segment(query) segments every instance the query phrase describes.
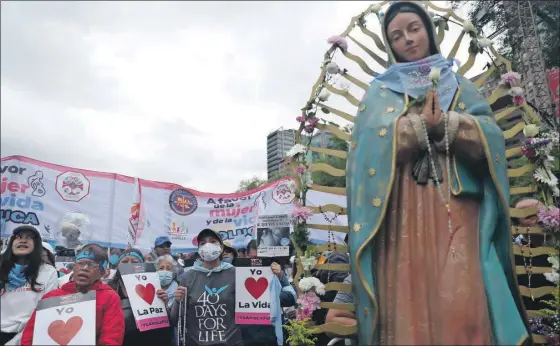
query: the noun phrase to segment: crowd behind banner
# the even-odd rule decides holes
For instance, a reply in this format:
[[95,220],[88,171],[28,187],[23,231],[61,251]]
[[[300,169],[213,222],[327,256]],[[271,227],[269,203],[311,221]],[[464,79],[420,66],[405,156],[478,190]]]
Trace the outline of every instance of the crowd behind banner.
[[[246,248],[237,249],[217,232],[209,228],[202,229],[196,236],[197,252],[173,254],[173,243],[167,235],[156,238],[152,251],[144,251],[134,248],[108,250],[100,244],[90,243],[76,249],[73,254],[65,250],[58,255],[50,244],[42,240],[40,231],[33,225],[15,227],[3,251],[0,264],[1,316],[0,345],[135,345],[142,344],[173,345],[257,345],[274,346],[287,345],[288,336],[283,326],[291,319],[295,318],[298,305],[297,289],[292,282],[296,272],[293,246],[289,244],[289,256],[269,257],[258,257],[259,242],[251,240]],[[319,309],[312,318],[318,324],[342,318],[351,319],[353,316],[339,316],[343,311]],[[323,270],[315,274],[323,283],[349,281],[348,272],[328,272]],[[329,263],[348,263],[348,254],[330,252],[323,255]],[[348,297],[341,297],[334,292],[321,298],[325,301],[348,301]],[[318,345],[335,344],[338,340],[325,335],[319,335]]]

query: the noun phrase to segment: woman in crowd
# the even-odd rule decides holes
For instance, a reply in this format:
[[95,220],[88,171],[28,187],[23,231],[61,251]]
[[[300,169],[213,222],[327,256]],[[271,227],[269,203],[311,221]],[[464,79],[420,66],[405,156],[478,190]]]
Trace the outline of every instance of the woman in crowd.
[[1,313],[0,340],[0,345],[16,345],[20,344],[22,333],[32,314],[38,302],[44,294],[58,287],[56,268],[44,263],[42,258],[43,248],[41,242],[40,232],[34,227],[30,225],[16,227],[5,251],[2,255],[0,263],[0,291],[1,295],[0,304]]
[[[177,266],[173,258],[169,255],[165,255],[159,257],[156,262],[158,274],[162,288],[166,293],[169,297],[173,297],[175,291],[178,286],[177,276],[178,272]],[[168,307],[171,308],[174,300],[170,299],[168,302]]]
[[208,346],[235,346],[243,344],[241,333],[236,325],[234,316],[235,308],[235,268],[229,263],[221,261],[221,255],[224,247],[221,237],[211,229],[204,229],[197,235],[198,245],[198,250],[201,260],[196,261],[191,270],[186,271],[178,287],[175,291],[175,302],[172,307],[171,316],[172,324],[178,327],[180,340],[179,344],[193,346],[203,345]]
[[[161,345],[165,346],[172,345],[173,337],[173,332],[171,327],[154,329],[142,332],[138,330],[133,312],[128,297],[128,293],[123,283],[119,270],[116,274],[111,285],[117,292],[120,298],[122,309],[124,311],[125,327],[126,332],[122,346],[151,345]],[[133,247],[124,251],[119,257],[118,264],[137,263],[144,263],[145,261],[141,252]],[[164,301],[167,305],[169,298],[165,291],[161,289],[156,292],[158,298]]]
[[[124,337],[124,318],[119,299],[117,294],[108,286],[102,283],[101,279],[108,265],[108,257],[105,249],[96,244],[86,244],[76,256],[74,265],[73,280],[63,285],[60,289],[56,289],[44,295],[43,299],[60,296],[64,296],[79,293],[87,293],[91,291],[96,291],[96,345],[121,345]],[[33,337],[36,312],[34,312],[24,330],[21,345],[33,345]],[[38,304],[34,303],[34,307]]]
[[233,247],[229,241],[223,241],[224,247],[222,255],[222,261],[232,264],[233,264],[234,258],[235,260],[238,256],[237,250]]
[[50,244],[46,242],[43,241],[41,245],[42,245],[42,257],[43,263],[56,267],[55,264],[55,254],[54,250]]

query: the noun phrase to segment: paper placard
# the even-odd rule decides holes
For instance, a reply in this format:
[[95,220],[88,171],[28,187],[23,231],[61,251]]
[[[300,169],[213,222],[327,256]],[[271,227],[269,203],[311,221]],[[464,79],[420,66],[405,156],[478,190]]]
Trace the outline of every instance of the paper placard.
[[289,250],[291,226],[292,220],[286,215],[269,215],[267,216],[259,216],[257,224],[257,256],[262,257],[274,257],[289,256]]
[[270,315],[271,313],[270,305],[270,284],[273,274],[270,267],[236,267],[236,299],[235,320],[236,324],[263,325],[271,325]]
[[33,336],[33,345],[96,345],[96,291],[91,291],[85,294],[80,293],[63,296],[54,297],[40,300],[37,306],[36,318]]
[[170,325],[166,308],[165,303],[157,297],[156,293],[161,287],[160,281],[156,271],[154,263],[128,263],[124,264],[119,264],[118,269],[121,274],[123,282],[127,291],[132,310],[136,321],[137,328],[142,331],[167,327]]

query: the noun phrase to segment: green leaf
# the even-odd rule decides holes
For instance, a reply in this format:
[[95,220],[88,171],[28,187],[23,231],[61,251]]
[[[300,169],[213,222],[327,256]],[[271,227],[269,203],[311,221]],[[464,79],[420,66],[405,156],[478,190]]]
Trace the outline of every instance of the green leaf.
[[321,111],[326,114],[330,114],[330,111],[328,109],[323,107],[322,109],[321,107]]

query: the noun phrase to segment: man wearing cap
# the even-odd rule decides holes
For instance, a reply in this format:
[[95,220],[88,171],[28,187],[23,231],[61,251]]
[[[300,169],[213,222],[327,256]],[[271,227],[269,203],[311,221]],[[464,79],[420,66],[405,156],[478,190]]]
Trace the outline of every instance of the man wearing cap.
[[[152,253],[155,262],[157,259],[158,258],[165,255],[171,255],[171,249],[172,243],[168,236],[161,236],[157,237],[154,243],[154,250]],[[184,269],[181,265],[176,262],[176,265],[178,269],[178,277],[180,280],[184,273]]]

